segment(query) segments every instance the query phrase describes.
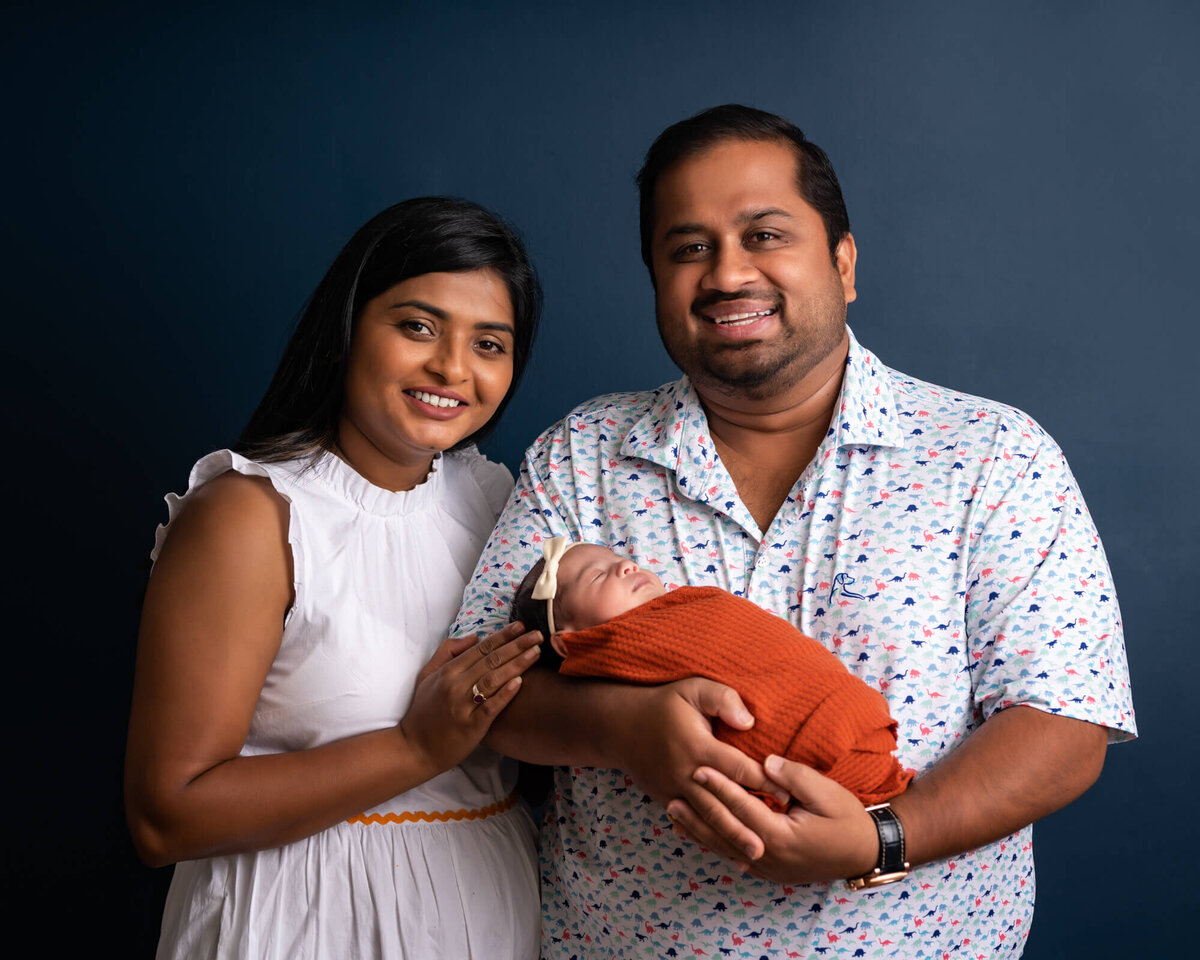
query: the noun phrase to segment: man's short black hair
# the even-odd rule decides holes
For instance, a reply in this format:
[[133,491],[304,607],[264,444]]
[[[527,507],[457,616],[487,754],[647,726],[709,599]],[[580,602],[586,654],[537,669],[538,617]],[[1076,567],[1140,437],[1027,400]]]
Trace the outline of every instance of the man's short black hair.
[[797,182],[800,195],[819,213],[825,226],[831,259],[835,257],[837,247],[851,229],[839,182],[827,155],[820,147],[806,138],[800,129],[782,117],[747,106],[728,104],[708,109],[665,129],[650,147],[637,179],[640,196],[640,223],[642,258],[654,279],[651,253],[656,184],[663,171],[723,141],[779,141],[792,146],[797,155]]

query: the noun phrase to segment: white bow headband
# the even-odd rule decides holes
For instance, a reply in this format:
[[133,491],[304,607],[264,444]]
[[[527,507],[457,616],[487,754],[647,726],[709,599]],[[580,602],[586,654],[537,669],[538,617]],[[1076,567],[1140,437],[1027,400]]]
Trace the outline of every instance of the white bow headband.
[[547,600],[547,616],[549,629],[551,634],[556,632],[553,609],[553,605],[558,586],[557,580],[558,568],[563,555],[579,542],[561,536],[546,539],[543,543],[544,568],[533,588],[532,599]]

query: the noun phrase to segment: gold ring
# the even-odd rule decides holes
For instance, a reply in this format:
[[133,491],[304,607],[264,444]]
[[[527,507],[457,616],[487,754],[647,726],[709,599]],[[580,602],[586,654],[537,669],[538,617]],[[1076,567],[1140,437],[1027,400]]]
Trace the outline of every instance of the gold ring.
[[473,702],[476,704],[481,704],[487,699],[481,692],[477,684],[473,684],[471,690],[473,697]]

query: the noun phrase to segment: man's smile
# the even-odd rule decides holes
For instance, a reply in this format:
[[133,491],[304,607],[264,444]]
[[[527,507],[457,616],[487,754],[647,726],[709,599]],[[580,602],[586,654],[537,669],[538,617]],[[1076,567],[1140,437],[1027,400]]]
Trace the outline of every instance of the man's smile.
[[738,313],[718,318],[711,318],[713,322],[717,323],[723,326],[736,326],[746,324],[762,317],[770,316],[774,314],[776,310],[772,309],[762,310],[752,312]]
[[743,296],[715,301],[711,297],[700,298],[693,306],[693,315],[704,322],[706,328],[717,334],[719,340],[741,343],[758,340],[766,335],[782,313],[782,304],[780,298],[760,295]]
[[741,296],[716,299],[711,297],[700,298],[694,303],[692,308],[695,315],[708,322],[726,328],[734,328],[749,325],[768,317],[774,316],[780,311],[781,303],[779,297],[757,293],[748,295],[744,291]]

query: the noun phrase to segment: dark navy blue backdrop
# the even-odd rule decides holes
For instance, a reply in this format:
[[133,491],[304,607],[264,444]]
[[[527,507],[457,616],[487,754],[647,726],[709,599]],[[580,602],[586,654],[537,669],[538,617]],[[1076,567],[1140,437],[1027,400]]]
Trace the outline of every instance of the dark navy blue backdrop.
[[1124,613],[1142,741],[1112,749],[1102,780],[1083,800],[1037,827],[1038,911],[1027,957],[1173,957],[1200,902],[1195,876],[1197,768],[1192,726],[1198,590],[1190,573],[1197,531],[1194,372],[1200,146],[1200,18],[1189,3],[709,3],[341,3],[89,5],[7,3],[3,18],[3,266],[10,547],[4,901],[17,922],[64,956],[104,942],[127,956],[149,955],[167,873],[139,867],[123,830],[120,773],[140,596],[163,492],[182,489],[195,458],[234,439],[265,385],[294,314],[341,244],[368,215],[405,196],[442,192],[470,196],[520,225],[546,282],[547,320],[528,379],[487,451],[515,468],[526,442],[576,402],[595,393],[654,385],[675,375],[654,334],[651,288],[639,261],[633,177],[645,148],[663,126],[716,102],[741,101],[787,115],[827,149],[840,172],[861,257],[851,321],[862,342],[906,373],[1018,405],[1045,424],[1065,449],[1103,534]]

